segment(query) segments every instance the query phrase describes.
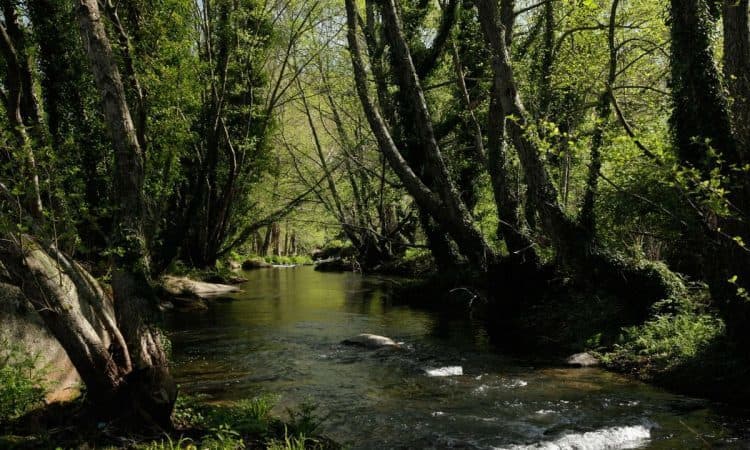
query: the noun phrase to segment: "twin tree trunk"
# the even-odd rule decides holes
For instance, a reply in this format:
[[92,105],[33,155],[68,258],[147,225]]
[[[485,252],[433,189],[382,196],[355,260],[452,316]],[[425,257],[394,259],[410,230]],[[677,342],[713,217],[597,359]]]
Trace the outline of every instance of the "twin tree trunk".
[[112,284],[117,322],[125,341],[133,367],[128,377],[128,381],[138,394],[136,407],[152,415],[158,422],[169,423],[169,417],[176,398],[176,387],[168,369],[168,361],[158,331],[152,326],[157,310],[156,299],[151,287],[149,262],[144,231],[144,156],[126,100],[124,87],[117,67],[96,0],[80,0],[78,6],[78,22],[96,84],[101,94],[104,116],[110,131],[115,152],[113,202],[115,206],[115,226],[112,246],[114,250]]
[[382,11],[386,33],[396,64],[396,78],[403,93],[415,113],[414,120],[427,169],[436,189],[431,189],[412,169],[393,140],[389,127],[370,97],[364,61],[357,31],[357,10],[353,0],[347,0],[348,41],[353,65],[356,87],[368,120],[381,150],[408,191],[422,210],[428,212],[451,236],[464,256],[475,266],[485,268],[495,259],[496,255],[475,225],[473,218],[461,199],[448,171],[435,136],[432,123],[418,74],[403,34],[395,3],[391,0],[383,3]]
[[[176,386],[168,371],[168,361],[158,332],[152,325],[157,308],[149,277],[149,262],[143,228],[144,212],[144,158],[126,100],[123,86],[96,0],[79,0],[76,7],[79,27],[97,87],[101,94],[104,117],[110,131],[114,148],[113,196],[115,226],[111,244],[113,259],[112,289],[114,294],[114,318],[107,306],[109,302],[103,290],[93,277],[54,246],[24,235],[14,234],[3,240],[0,250],[5,266],[40,313],[48,327],[65,349],[88,388],[90,400],[109,413],[129,416],[138,423],[145,422],[170,427],[170,417],[176,396]],[[96,319],[84,315],[82,304],[90,305]]]

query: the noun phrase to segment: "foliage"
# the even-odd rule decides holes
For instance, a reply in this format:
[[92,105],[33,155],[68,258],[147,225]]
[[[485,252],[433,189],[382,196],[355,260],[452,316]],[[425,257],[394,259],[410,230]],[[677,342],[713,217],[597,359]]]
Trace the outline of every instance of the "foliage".
[[293,436],[295,435],[290,436],[287,429],[285,427],[283,439],[273,439],[266,442],[266,448],[269,450],[294,450],[317,449],[324,447],[314,439],[308,438],[303,435]]
[[312,264],[312,260],[310,256],[306,255],[283,256],[275,255],[271,255],[263,258],[265,262],[276,265],[305,265]]
[[37,367],[37,359],[29,355],[16,345],[5,342],[0,342],[0,347],[4,349],[5,355],[0,358],[0,423],[4,422],[24,414],[32,408],[42,404],[46,390],[43,379],[44,373],[39,371]]
[[611,352],[604,355],[604,359],[607,364],[624,368],[636,369],[649,376],[673,371],[683,365],[693,363],[707,350],[724,337],[725,329],[723,321],[717,317],[714,312],[707,308],[705,301],[705,291],[693,295],[667,299],[654,305],[654,316],[642,325],[625,328]]
[[220,427],[226,424],[231,424],[233,429],[243,434],[258,435],[262,436],[270,432],[270,428],[275,419],[269,414],[278,400],[277,396],[269,395],[263,395],[252,399],[242,400],[227,406],[218,406],[210,408],[206,413],[206,423],[213,427]]
[[326,418],[317,416],[318,406],[314,401],[307,400],[303,402],[296,408],[287,408],[286,411],[289,417],[289,420],[287,425],[292,434],[300,436],[309,436],[314,435]]

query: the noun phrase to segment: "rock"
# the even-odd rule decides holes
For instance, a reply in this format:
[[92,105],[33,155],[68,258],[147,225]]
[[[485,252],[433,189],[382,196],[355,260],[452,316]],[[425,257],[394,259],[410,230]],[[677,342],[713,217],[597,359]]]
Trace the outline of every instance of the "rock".
[[238,287],[224,284],[209,283],[196,281],[185,277],[165,276],[162,280],[162,284],[165,291],[171,295],[177,297],[188,297],[192,296],[202,299],[206,299],[241,291]]
[[370,349],[389,348],[400,348],[401,344],[394,341],[388,337],[364,333],[350,338],[346,339],[341,342],[342,344],[362,347]]
[[261,260],[253,259],[251,260],[247,260],[242,263],[241,268],[244,270],[250,270],[264,268],[269,268],[273,265]]
[[463,375],[463,371],[462,366],[448,366],[446,367],[435,368],[429,369],[425,369],[425,372],[428,376],[435,377],[460,376]]
[[[0,282],[0,344],[4,344],[0,351],[0,362],[7,356],[12,344],[34,359],[34,371],[44,374],[47,389],[45,400],[49,402],[71,400],[79,395],[79,388],[82,382],[67,354],[57,340],[47,329],[38,313],[17,287]],[[106,345],[110,343],[109,337],[98,315],[94,313],[96,307],[90,304],[84,298],[79,298],[80,304],[75,306],[83,314]],[[109,299],[104,306],[104,312],[114,318],[113,303]],[[6,448],[1,440],[0,448]]]
[[600,360],[590,353],[586,352],[582,353],[577,353],[572,355],[566,359],[566,364],[570,366],[579,367],[594,367],[600,364]]
[[242,268],[242,264],[240,262],[232,260],[230,260],[227,262],[227,266],[230,270],[235,271],[239,270]]

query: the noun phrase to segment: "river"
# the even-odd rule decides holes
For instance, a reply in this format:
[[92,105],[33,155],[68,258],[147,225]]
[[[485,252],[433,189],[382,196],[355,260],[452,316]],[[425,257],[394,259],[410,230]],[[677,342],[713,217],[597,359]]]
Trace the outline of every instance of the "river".
[[[598,369],[570,369],[510,358],[493,351],[481,326],[467,319],[391,305],[386,296],[388,279],[350,274],[318,273],[308,267],[264,269],[243,273],[248,280],[231,302],[212,302],[208,311],[172,313],[166,320],[173,347],[174,371],[183,392],[206,395],[210,401],[236,400],[273,392],[281,397],[275,411],[282,415],[286,407],[311,400],[319,404],[319,414],[326,417],[321,432],[353,449],[420,448],[519,449],[523,448],[578,449],[623,448],[676,449],[703,448],[750,448],[750,421],[727,414],[723,409],[708,402],[678,395]],[[385,335],[403,343],[403,349],[372,351],[341,345],[341,340],[364,332]],[[460,366],[463,375],[430,376],[427,370]]]

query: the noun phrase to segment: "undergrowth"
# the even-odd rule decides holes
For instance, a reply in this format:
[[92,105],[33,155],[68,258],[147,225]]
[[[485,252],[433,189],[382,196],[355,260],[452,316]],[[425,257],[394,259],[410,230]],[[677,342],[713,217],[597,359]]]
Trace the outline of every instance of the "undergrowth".
[[0,424],[4,423],[17,417],[42,404],[46,390],[44,380],[44,373],[36,368],[37,358],[27,354],[19,347],[4,341],[0,343],[0,348],[7,349],[0,356]]
[[178,429],[187,429],[202,430],[199,437],[179,437],[169,436],[139,445],[140,450],[230,450],[250,448],[266,448],[276,450],[326,449],[338,447],[332,442],[322,438],[312,438],[318,431],[323,420],[316,415],[317,405],[305,401],[297,408],[286,408],[289,420],[286,424],[270,414],[278,400],[278,396],[264,395],[255,398],[219,405],[204,404],[201,397],[180,396],[176,404],[173,419]]

